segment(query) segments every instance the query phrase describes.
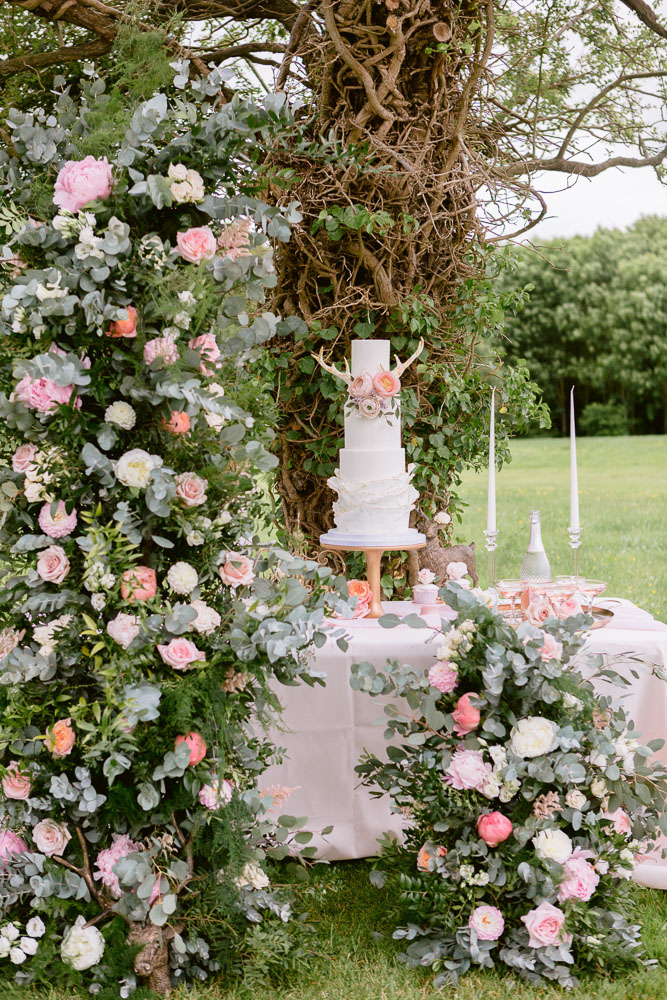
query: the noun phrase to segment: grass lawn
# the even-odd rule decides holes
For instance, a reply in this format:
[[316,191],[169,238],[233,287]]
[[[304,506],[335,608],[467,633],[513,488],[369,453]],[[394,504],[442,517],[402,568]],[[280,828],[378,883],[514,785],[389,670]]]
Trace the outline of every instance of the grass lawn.
[[[178,992],[175,997],[192,1000],[428,1000],[442,996],[456,1000],[512,1000],[555,1000],[566,995],[575,1000],[667,1000],[667,893],[636,889],[647,951],[660,964],[610,981],[603,974],[567,995],[555,987],[533,987],[506,973],[470,974],[457,989],[435,992],[428,972],[410,971],[395,961],[396,947],[392,940],[392,898],[369,885],[365,861],[316,867],[309,886],[300,890],[318,931],[313,959],[284,986],[267,986],[252,991],[213,984]],[[580,506],[583,529],[580,564],[582,573],[609,581],[608,594],[627,597],[667,621],[667,541],[664,525],[667,518],[667,438],[656,437],[581,439],[579,443]],[[560,439],[517,441],[513,447],[513,462],[497,476],[499,543],[497,566],[499,575],[516,576],[527,544],[529,511],[535,507],[542,512],[544,542],[555,573],[568,571],[569,476],[568,443]],[[465,498],[469,504],[456,534],[458,541],[477,541],[482,582],[488,581],[483,531],[486,521],[486,477],[469,475],[465,481]],[[0,1000],[75,1000],[72,991],[22,991],[8,981],[0,982]]]

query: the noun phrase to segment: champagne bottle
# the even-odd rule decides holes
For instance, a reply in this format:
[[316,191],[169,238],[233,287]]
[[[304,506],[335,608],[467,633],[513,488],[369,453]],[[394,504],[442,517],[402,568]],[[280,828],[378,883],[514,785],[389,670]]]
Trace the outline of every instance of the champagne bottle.
[[521,567],[520,579],[528,583],[543,583],[551,581],[551,570],[541,537],[541,521],[539,511],[530,511],[530,535],[528,548]]

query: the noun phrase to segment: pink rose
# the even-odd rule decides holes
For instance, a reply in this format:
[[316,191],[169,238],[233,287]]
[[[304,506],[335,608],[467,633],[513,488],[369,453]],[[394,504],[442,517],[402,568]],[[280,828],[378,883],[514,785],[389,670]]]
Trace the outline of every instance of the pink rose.
[[206,491],[208,484],[207,480],[191,472],[184,472],[179,474],[175,477],[176,491],[176,495],[185,507],[194,507],[199,506],[205,503],[207,498]]
[[420,584],[424,585],[428,585],[432,584],[435,580],[435,573],[427,568],[419,569],[418,580]]
[[56,855],[62,856],[71,837],[69,831],[65,825],[59,823],[52,819],[48,818],[37,823],[32,829],[32,837],[38,851],[48,857]]
[[32,781],[31,776],[27,773],[21,773],[19,763],[13,759],[7,766],[7,772],[2,779],[2,786],[5,796],[10,799],[23,800],[27,799],[30,794],[32,786]]
[[139,619],[135,616],[120,612],[116,616],[116,617],[108,622],[106,629],[108,634],[111,638],[126,650],[141,631],[139,623]]
[[61,209],[76,213],[87,204],[97,199],[104,200],[111,194],[112,174],[111,167],[106,157],[96,158],[89,154],[82,161],[67,161],[58,173],[54,188],[53,202]]
[[437,661],[430,669],[428,675],[429,684],[438,690],[442,693],[448,693],[454,690],[458,681],[458,672],[455,666],[448,661]]
[[450,580],[459,581],[468,573],[468,566],[463,562],[452,561],[447,565],[446,570],[448,576]]
[[136,339],[137,333],[138,313],[135,307],[131,305],[126,308],[126,316],[124,319],[113,321],[110,328],[106,332],[107,336],[116,339],[120,338],[129,339]]
[[605,812],[603,815],[605,819],[609,819],[613,821],[614,831],[615,833],[627,836],[631,834],[632,830],[631,820],[627,813],[621,808],[619,808],[612,813]]
[[371,394],[374,389],[373,377],[367,371],[363,370],[353,380],[348,387],[348,393],[355,398],[362,398]]
[[154,570],[146,566],[138,565],[124,572],[121,579],[120,592],[123,599],[127,600],[131,603],[135,601],[147,601],[154,597],[157,591],[156,575]]
[[160,358],[162,363],[160,367],[174,365],[179,359],[179,352],[176,344],[170,337],[160,337],[147,341],[144,346],[143,355],[145,363],[149,365],[157,359]]
[[587,902],[593,894],[600,880],[599,876],[592,864],[585,858],[575,853],[563,865],[564,878],[559,887],[558,896],[559,903],[569,899],[576,899]]
[[180,254],[185,261],[192,263],[199,263],[203,260],[212,258],[215,254],[217,246],[215,236],[208,226],[189,228],[186,232],[178,232],[176,238],[177,243]]
[[539,948],[545,946],[557,944],[561,942],[570,943],[572,939],[571,935],[566,934],[563,930],[565,915],[562,911],[544,900],[539,906],[520,918],[525,925],[529,935],[529,947]]
[[540,625],[548,618],[554,615],[554,612],[550,602],[545,598],[538,596],[532,600],[526,609],[526,617],[531,624]]
[[360,415],[366,418],[371,419],[375,418],[381,411],[381,405],[379,399],[374,396],[361,398],[358,405],[358,408]]
[[204,807],[212,810],[230,802],[232,797],[234,784],[224,778],[220,784],[216,778],[211,776],[210,783],[202,786],[198,794],[198,798],[200,802]]
[[[28,408],[44,413],[50,413],[59,405],[69,405],[74,385],[60,386],[50,379],[44,377],[33,381],[27,373],[16,386],[12,398],[16,398]],[[73,405],[77,408],[81,408],[81,398],[77,395],[74,400]]]
[[482,791],[492,774],[492,767],[483,761],[482,752],[475,750],[456,750],[446,770],[445,783],[458,790],[473,790]]
[[454,732],[460,736],[464,736],[477,728],[480,722],[481,717],[479,709],[474,706],[470,703],[470,697],[478,698],[477,693],[471,692],[463,695],[458,699],[456,707],[453,713],[453,718],[455,723]]
[[425,842],[420,849],[417,856],[417,860],[416,864],[419,871],[427,872],[430,871],[429,865],[429,861],[435,857],[445,857],[447,854],[447,850],[442,846],[438,846],[437,849],[436,854],[433,853],[433,846]]
[[554,636],[548,633],[543,633],[544,640],[540,652],[542,661],[548,661],[554,659],[560,659],[563,650],[562,643],[556,640]]
[[189,766],[196,766],[205,758],[207,751],[206,743],[198,733],[190,732],[186,735],[177,735],[175,742],[175,748],[183,742],[185,742],[190,750]]
[[234,552],[228,552],[224,554],[224,561],[219,567],[219,574],[222,581],[230,586],[234,588],[241,586],[249,585],[255,579],[254,564],[252,560],[241,554]]
[[193,642],[187,639],[181,638],[174,638],[167,644],[158,644],[157,648],[165,664],[182,671],[190,668],[191,664],[205,661],[205,653],[199,650]]
[[76,509],[72,509],[71,513],[67,515],[65,502],[61,500],[57,503],[57,508],[54,514],[51,513],[52,505],[51,503],[44,504],[39,514],[38,519],[39,524],[43,532],[48,536],[54,538],[61,538],[71,534],[77,523],[77,513]]
[[486,814],[480,815],[477,821],[477,830],[480,837],[489,847],[495,848],[500,843],[508,839],[512,832],[513,828],[511,821],[500,812],[495,811]]
[[497,940],[502,935],[505,925],[503,915],[499,909],[490,905],[480,905],[475,908],[469,918],[469,927],[476,932],[478,939],[483,940]]
[[207,366],[204,362],[210,362],[216,368],[220,366],[216,364],[221,355],[216,338],[212,333],[206,333],[190,340],[188,345],[191,349],[199,352],[200,356],[200,370],[202,374],[210,377],[214,375],[214,370]]
[[390,371],[381,370],[373,377],[373,387],[378,396],[386,398],[395,396],[400,392],[401,386],[400,380],[396,374]]
[[112,834],[112,846],[99,852],[95,862],[96,870],[93,877],[97,880],[101,879],[103,884],[115,898],[120,898],[123,893],[117,876],[113,869],[114,865],[129,854],[139,850],[141,845],[133,842],[128,834]]
[[161,424],[166,431],[174,435],[187,434],[190,429],[191,423],[189,415],[183,411],[172,410],[169,421],[162,419]]
[[71,723],[71,719],[67,718],[56,721],[47,731],[45,742],[46,747],[50,750],[54,758],[61,758],[70,754],[74,746],[76,739],[76,735]]
[[19,473],[25,473],[30,469],[38,450],[34,444],[27,443],[20,446],[15,452],[12,458],[12,467],[14,472]]
[[37,573],[44,581],[59,584],[63,582],[70,570],[70,563],[64,550],[60,545],[52,545],[41,551],[37,561]]
[[582,608],[580,603],[573,594],[571,596],[560,602],[557,607],[558,618],[562,620],[578,615],[582,613]]
[[347,582],[348,596],[357,598],[357,602],[353,614],[353,619],[365,617],[369,612],[372,599],[372,589],[367,581],[354,579]]
[[23,853],[28,851],[28,846],[24,839],[9,829],[0,830],[0,859],[6,861],[10,860],[13,855]]

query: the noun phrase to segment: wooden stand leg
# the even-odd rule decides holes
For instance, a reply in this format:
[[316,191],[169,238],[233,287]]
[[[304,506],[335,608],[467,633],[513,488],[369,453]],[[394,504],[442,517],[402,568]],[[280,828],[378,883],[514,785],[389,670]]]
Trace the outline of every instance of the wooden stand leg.
[[380,549],[369,549],[364,551],[367,564],[367,579],[372,591],[372,598],[370,611],[367,617],[376,619],[382,616],[384,613],[381,602],[382,595],[381,586],[381,562],[384,550]]

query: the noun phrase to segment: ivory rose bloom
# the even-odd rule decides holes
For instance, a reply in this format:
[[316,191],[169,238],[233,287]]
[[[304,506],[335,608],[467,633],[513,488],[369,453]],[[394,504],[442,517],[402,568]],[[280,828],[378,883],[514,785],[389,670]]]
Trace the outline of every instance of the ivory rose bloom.
[[511,733],[510,749],[513,753],[522,758],[540,756],[553,751],[558,745],[557,735],[559,728],[556,723],[541,717],[528,717],[517,721]]
[[559,887],[558,894],[558,901],[562,902],[568,899],[576,899],[586,902],[591,898],[600,881],[600,877],[593,866],[586,858],[574,853],[564,864],[564,878]]
[[192,641],[180,637],[172,639],[168,644],[158,644],[157,648],[165,664],[166,664],[177,670],[181,671],[191,669],[192,665],[201,662],[205,662],[205,653],[199,650]]
[[15,854],[25,853],[28,849],[28,846],[24,839],[10,829],[5,829],[0,831],[0,859],[7,861]]
[[70,564],[64,549],[58,545],[52,545],[41,551],[38,558],[36,567],[38,575],[46,582],[57,584],[61,584],[70,571]]
[[221,618],[218,612],[209,606],[204,601],[196,600],[191,602],[191,607],[197,612],[197,616],[190,624],[190,629],[196,631],[201,634],[209,634],[215,631],[221,625]]
[[179,594],[189,594],[195,589],[198,583],[198,574],[194,567],[190,564],[183,561],[179,561],[170,567],[167,574],[167,581],[172,590]]
[[150,600],[157,592],[156,574],[154,570],[146,566],[138,565],[124,572],[121,579],[120,592],[122,597],[130,602]]
[[150,454],[144,450],[137,448],[124,453],[117,461],[115,472],[117,480],[127,487],[141,489],[145,488],[149,485],[153,470],[162,465],[162,459],[158,456]]
[[217,362],[221,355],[216,338],[213,333],[207,333],[191,339],[188,344],[189,348],[199,352],[201,360],[200,363],[200,371],[205,375],[210,377],[214,375],[214,370],[205,363],[207,362],[218,368]]
[[83,971],[99,964],[103,956],[105,948],[105,939],[96,926],[86,926],[85,916],[79,915],[62,940],[60,953],[62,961],[77,971]]
[[483,940],[496,940],[501,937],[505,925],[503,916],[500,910],[493,906],[484,904],[476,907],[470,916],[468,926],[476,932],[478,939]]
[[32,838],[39,852],[49,857],[56,855],[62,856],[71,838],[71,834],[65,825],[57,822],[53,819],[47,818],[37,823],[32,829]]
[[456,707],[453,713],[454,725],[454,732],[461,737],[475,730],[479,725],[481,717],[479,709],[470,703],[470,697],[478,699],[478,695],[474,692],[463,694],[458,700]]
[[380,397],[387,398],[395,396],[400,392],[401,386],[400,379],[394,372],[381,370],[373,377],[373,386],[375,391]]
[[[42,413],[51,413],[58,405],[69,405],[72,394],[75,388],[73,384],[62,386],[57,385],[53,380],[46,378],[32,379],[26,374],[16,385],[12,398],[16,398],[28,408],[36,410]],[[74,397],[73,405],[77,408],[81,408],[81,400],[78,395]]]
[[352,380],[348,387],[348,393],[355,398],[362,398],[371,394],[374,388],[373,377],[367,371],[363,370]]
[[30,775],[26,772],[21,773],[19,761],[11,760],[7,766],[7,772],[2,779],[2,786],[4,794],[8,799],[23,800],[27,799],[30,794],[32,786],[32,780]]
[[170,164],[168,171],[168,177],[172,180],[171,191],[174,201],[178,203],[192,202],[194,203],[202,201],[205,195],[204,183],[201,176],[196,170],[187,168],[184,164]]
[[53,201],[59,208],[76,214],[87,204],[95,200],[105,200],[111,194],[112,176],[111,167],[106,157],[97,158],[89,155],[79,161],[67,161],[58,173],[54,187]]
[[544,640],[540,651],[541,659],[545,662],[554,659],[560,659],[563,650],[562,643],[555,639],[555,637],[548,633],[543,633]]
[[18,447],[12,458],[12,465],[13,471],[20,474],[27,472],[33,463],[38,451],[37,446],[29,442]]
[[437,849],[433,845],[426,842],[420,849],[417,856],[417,860],[416,864],[419,871],[426,872],[430,870],[429,866],[429,862],[436,857],[445,857],[448,851],[442,846],[438,846]]
[[45,535],[54,538],[59,538],[67,536],[73,531],[77,524],[77,512],[74,507],[69,515],[66,511],[66,506],[64,501],[60,500],[57,504],[55,513],[52,513],[52,503],[45,503],[39,514],[38,519],[39,524]]
[[428,675],[429,684],[438,690],[442,693],[448,693],[454,690],[458,681],[458,671],[456,665],[449,661],[439,660],[430,669]]
[[112,322],[111,326],[107,331],[107,336],[116,339],[122,338],[127,339],[136,339],[137,333],[138,313],[135,307],[131,305],[125,309],[125,316],[121,319]]
[[565,920],[565,915],[560,909],[545,901],[520,919],[525,925],[529,935],[529,946],[535,948],[557,944],[561,942],[567,943],[571,942],[571,935],[564,934],[563,927]]
[[164,429],[169,433],[175,435],[186,434],[190,430],[191,424],[189,415],[184,411],[173,410],[168,421],[163,418],[161,422]]
[[132,406],[124,401],[115,401],[105,410],[105,422],[115,425],[125,430],[129,430],[133,428],[136,422],[136,412]]
[[473,790],[482,791],[492,774],[492,769],[490,765],[484,762],[482,752],[475,750],[456,750],[445,772],[445,783],[458,790]]
[[451,516],[448,512],[444,511],[440,511],[435,514],[434,518],[434,522],[442,526],[445,526],[451,523]]
[[202,505],[207,501],[206,490],[208,486],[208,481],[192,472],[184,472],[179,474],[175,477],[176,491],[176,495],[183,505],[187,507],[194,507]]
[[224,560],[219,566],[219,574],[222,582],[234,588],[241,586],[249,585],[255,579],[254,564],[252,560],[245,556],[235,552],[231,551],[224,554]]
[[209,226],[191,228],[184,232],[178,232],[176,238],[177,245],[181,256],[185,261],[198,264],[203,260],[212,258],[215,254],[217,246],[215,237]]
[[359,410],[360,415],[369,419],[373,419],[380,413],[381,407],[378,398],[371,396],[360,399]]
[[553,861],[562,865],[573,853],[572,841],[564,831],[557,829],[545,829],[538,832],[532,839],[536,853],[541,859]]
[[125,649],[127,649],[131,643],[139,634],[141,630],[137,616],[119,612],[115,617],[107,623],[106,631],[111,638]]
[[477,828],[480,838],[490,847],[495,848],[502,842],[509,838],[512,833],[513,827],[511,821],[500,812],[495,811],[490,813],[481,815],[477,821]]
[[567,806],[580,811],[587,803],[587,797],[578,789],[571,789],[567,794],[565,800]]
[[176,343],[170,338],[165,336],[147,341],[144,346],[143,353],[144,361],[148,366],[158,359],[161,361],[160,367],[174,365],[179,359],[179,352]]
[[206,756],[207,748],[204,740],[198,733],[190,732],[185,735],[177,735],[175,741],[175,747],[179,746],[181,743],[185,742],[190,750],[189,766],[195,766],[201,762]]
[[70,755],[76,740],[76,735],[71,723],[71,718],[65,718],[57,721],[47,730],[45,744],[50,751],[55,759]]

